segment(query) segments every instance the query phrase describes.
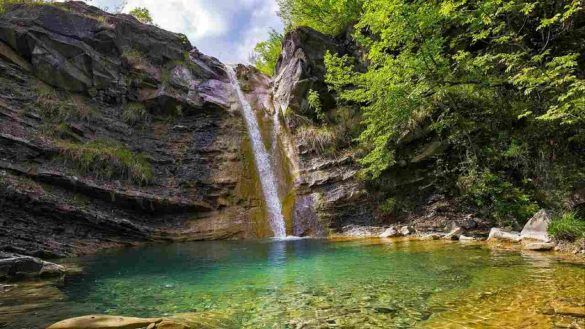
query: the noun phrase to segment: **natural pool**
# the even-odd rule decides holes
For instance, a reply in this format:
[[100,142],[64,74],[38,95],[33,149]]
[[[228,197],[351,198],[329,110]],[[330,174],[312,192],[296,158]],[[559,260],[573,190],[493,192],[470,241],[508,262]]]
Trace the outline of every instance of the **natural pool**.
[[6,328],[37,328],[68,317],[97,313],[151,317],[190,313],[203,324],[224,328],[413,328],[551,328],[555,325],[585,325],[585,319],[555,314],[553,309],[559,305],[585,306],[585,265],[567,262],[551,254],[529,253],[492,249],[483,244],[435,241],[381,240],[334,241],[306,239],[285,241],[246,241],[200,242],[152,246],[107,252],[70,261],[83,265],[86,274],[73,277],[58,285],[31,285],[28,289],[15,289],[0,294],[0,328],[4,322]]

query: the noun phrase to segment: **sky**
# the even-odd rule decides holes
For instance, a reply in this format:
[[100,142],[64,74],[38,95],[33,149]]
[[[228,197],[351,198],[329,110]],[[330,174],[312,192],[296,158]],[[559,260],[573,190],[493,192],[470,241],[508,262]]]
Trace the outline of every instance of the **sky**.
[[185,34],[194,46],[205,54],[219,58],[222,62],[230,64],[241,63],[247,63],[250,55],[256,43],[267,38],[270,28],[282,32],[283,26],[277,14],[278,7],[275,0],[126,0],[125,7],[122,0],[84,0],[88,3],[109,11],[121,10],[125,12],[137,7],[144,7],[148,8],[155,23],[164,29]]

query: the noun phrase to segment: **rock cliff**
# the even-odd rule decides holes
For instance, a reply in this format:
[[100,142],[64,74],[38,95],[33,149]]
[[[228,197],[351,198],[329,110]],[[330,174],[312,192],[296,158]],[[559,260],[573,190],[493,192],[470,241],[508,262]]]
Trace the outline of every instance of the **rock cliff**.
[[50,257],[92,252],[99,248],[151,241],[245,238],[266,236],[266,222],[262,220],[262,202],[244,122],[238,109],[222,63],[201,53],[183,36],[141,23],[130,16],[109,14],[79,1],[45,5],[15,5],[2,14],[0,21],[0,208],[0,249],[23,254]]
[[[317,235],[327,234],[330,229],[337,230],[348,224],[371,225],[381,222],[374,210],[374,196],[369,194],[363,182],[357,179],[358,167],[355,161],[355,154],[350,145],[344,145],[331,152],[326,152],[315,142],[321,138],[318,131],[325,131],[318,120],[314,120],[315,114],[308,101],[310,92],[317,92],[323,111],[329,112],[331,121],[337,120],[337,126],[359,124],[352,113],[343,117],[344,109],[338,108],[332,95],[324,81],[326,70],[324,60],[327,51],[341,55],[356,53],[346,37],[331,38],[309,28],[302,27],[291,31],[284,37],[282,53],[277,64],[273,87],[275,105],[283,118],[285,130],[290,136],[292,146],[288,149],[290,158],[295,162],[296,176],[295,187],[297,194],[294,214],[295,234],[300,235],[308,234]],[[334,132],[339,135],[346,132]]]

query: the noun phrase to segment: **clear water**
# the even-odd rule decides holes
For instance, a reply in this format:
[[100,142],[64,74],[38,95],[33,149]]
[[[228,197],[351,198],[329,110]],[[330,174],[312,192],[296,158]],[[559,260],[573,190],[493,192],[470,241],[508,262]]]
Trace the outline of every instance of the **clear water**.
[[255,162],[258,171],[261,184],[267,208],[270,225],[275,237],[282,238],[286,236],[286,231],[284,218],[282,212],[282,206],[278,194],[278,187],[271,161],[268,153],[263,142],[262,137],[257,119],[250,105],[240,87],[236,72],[233,67],[226,67],[232,85],[235,91],[242,109],[246,123],[254,154]]
[[232,242],[201,242],[151,246],[110,252],[74,260],[85,268],[85,274],[71,278],[61,285],[34,287],[0,295],[0,323],[4,322],[7,328],[35,328],[69,317],[98,313],[139,316],[174,316],[181,313],[213,328],[453,328],[552,328],[553,324],[578,322],[583,328],[583,319],[551,315],[549,310],[557,303],[585,306],[585,267],[581,264],[570,263],[550,255],[511,251],[491,250],[484,245],[431,241],[392,241],[372,240],[337,242],[322,240],[303,239],[282,241]]

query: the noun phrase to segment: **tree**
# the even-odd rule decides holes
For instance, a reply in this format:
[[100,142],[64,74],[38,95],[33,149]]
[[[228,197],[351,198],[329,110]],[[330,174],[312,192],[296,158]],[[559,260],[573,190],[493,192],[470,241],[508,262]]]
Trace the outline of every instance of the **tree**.
[[279,14],[285,23],[290,29],[299,26],[307,26],[326,34],[335,35],[341,32],[346,28],[354,23],[358,19],[361,12],[362,0],[277,0],[280,10]]
[[[435,1],[417,0],[369,0],[363,4],[363,13],[355,27],[355,39],[366,54],[367,71],[354,70],[355,58],[327,55],[327,81],[340,97],[340,101],[360,105],[363,112],[365,128],[359,139],[367,154],[361,159],[364,177],[375,180],[398,161],[401,136],[417,129],[425,131],[448,145],[450,154],[439,157],[445,167],[445,187],[457,182],[460,193],[500,217],[528,213],[537,197],[543,203],[554,201],[553,191],[569,188],[585,175],[581,169],[585,158],[575,155],[575,150],[583,150],[585,138],[585,91],[583,45],[572,41],[578,39],[585,22],[581,1],[479,0],[464,1],[452,0]],[[550,186],[546,195],[534,191]]]
[[259,43],[255,46],[254,51],[250,59],[251,63],[262,72],[267,75],[272,76],[275,70],[276,64],[281,53],[282,47],[283,35],[274,30],[271,30],[268,39]]

